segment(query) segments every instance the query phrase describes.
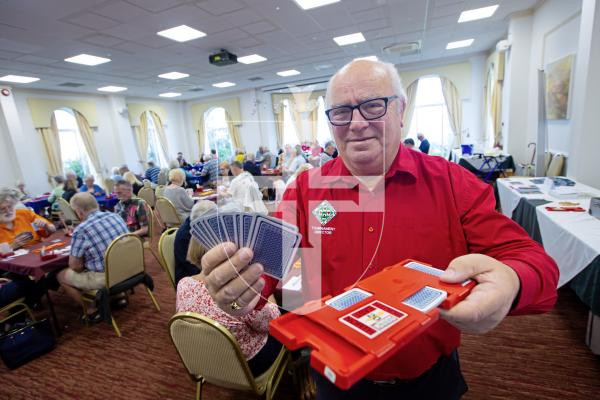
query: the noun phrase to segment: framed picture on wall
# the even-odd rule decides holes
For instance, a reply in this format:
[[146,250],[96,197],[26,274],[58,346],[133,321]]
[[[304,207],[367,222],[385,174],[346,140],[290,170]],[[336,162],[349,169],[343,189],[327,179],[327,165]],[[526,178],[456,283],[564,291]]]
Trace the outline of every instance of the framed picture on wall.
[[546,65],[545,69],[546,87],[546,112],[548,120],[565,120],[570,118],[570,95],[573,78],[574,55],[570,54]]

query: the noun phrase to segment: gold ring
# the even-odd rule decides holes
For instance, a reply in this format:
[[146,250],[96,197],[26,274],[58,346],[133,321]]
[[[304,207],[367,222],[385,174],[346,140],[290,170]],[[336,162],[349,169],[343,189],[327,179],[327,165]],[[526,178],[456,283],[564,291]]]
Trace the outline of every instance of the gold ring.
[[242,308],[235,300],[230,303],[230,306],[233,311],[234,310],[240,310]]

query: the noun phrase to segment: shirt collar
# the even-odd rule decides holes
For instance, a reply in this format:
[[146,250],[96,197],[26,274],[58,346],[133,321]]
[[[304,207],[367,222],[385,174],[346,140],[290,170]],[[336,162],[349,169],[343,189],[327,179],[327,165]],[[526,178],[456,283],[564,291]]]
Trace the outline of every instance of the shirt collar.
[[[418,179],[418,169],[415,160],[415,152],[408,149],[401,144],[395,159],[384,177],[387,180],[397,174],[406,174],[412,176],[415,180]],[[350,183],[356,183],[356,181],[352,174],[347,168],[344,163],[342,157],[338,157],[328,163],[332,163],[332,167],[323,174],[323,169],[321,169],[323,175],[321,180],[325,183],[331,183],[340,180]]]

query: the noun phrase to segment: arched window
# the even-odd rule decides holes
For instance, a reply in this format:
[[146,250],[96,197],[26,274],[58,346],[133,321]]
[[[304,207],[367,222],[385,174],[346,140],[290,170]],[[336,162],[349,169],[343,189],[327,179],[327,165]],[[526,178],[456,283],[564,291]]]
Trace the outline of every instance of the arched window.
[[153,161],[157,164],[155,165],[164,166],[168,165],[168,161],[166,156],[162,148],[159,144],[158,133],[154,121],[151,117],[149,112],[143,112],[143,118],[146,118],[148,131],[148,136],[147,161]]
[[215,107],[207,111],[204,116],[205,130],[205,149],[201,149],[205,153],[209,153],[211,149],[216,149],[219,160],[229,160],[233,154],[233,146],[225,113],[225,109],[221,107]]
[[316,138],[320,145],[323,146],[329,141],[333,139],[332,136],[327,117],[325,113],[325,106],[324,97],[320,96],[318,99],[317,122],[317,131]]
[[292,118],[291,111],[290,107],[291,107],[289,100],[287,98],[281,102],[284,108],[283,123],[283,137],[284,145],[287,144],[293,145],[300,144],[300,141]]
[[431,145],[429,154],[436,155],[447,155],[453,140],[453,133],[450,124],[447,109],[442,90],[441,82],[438,76],[420,78],[418,81],[414,111],[407,137],[414,139],[418,148],[417,133],[422,133],[429,141]]
[[73,112],[69,109],[57,109],[54,112],[59,135],[60,147],[63,171],[71,170],[82,178],[90,174],[94,175],[98,180],[97,172],[94,168],[81,137],[81,135]]

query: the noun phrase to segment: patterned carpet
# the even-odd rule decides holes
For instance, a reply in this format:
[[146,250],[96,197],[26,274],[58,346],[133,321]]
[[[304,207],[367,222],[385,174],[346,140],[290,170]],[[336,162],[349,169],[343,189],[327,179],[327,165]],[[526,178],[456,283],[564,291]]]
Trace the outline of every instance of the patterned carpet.
[[[166,326],[174,310],[174,292],[165,274],[150,253],[146,258],[148,269],[155,282],[155,292],[162,310],[157,313],[144,289],[139,287],[130,298],[130,306],[114,313],[123,335],[122,339],[116,336],[110,325],[102,324],[86,327],[79,321],[80,309],[58,293],[52,294],[64,332],[54,351],[14,371],[10,371],[0,364],[0,399],[12,400],[23,399],[194,399],[195,386],[187,375],[170,341]],[[587,312],[571,291],[565,289],[560,291],[559,302],[555,310],[545,315],[510,318],[492,333],[482,336],[465,335],[460,354],[465,376],[471,389],[465,399],[585,399],[600,398],[600,357],[593,356],[583,344]],[[244,399],[252,396],[207,385],[204,391],[204,399]],[[290,376],[283,379],[276,399],[297,399],[296,391]]]

